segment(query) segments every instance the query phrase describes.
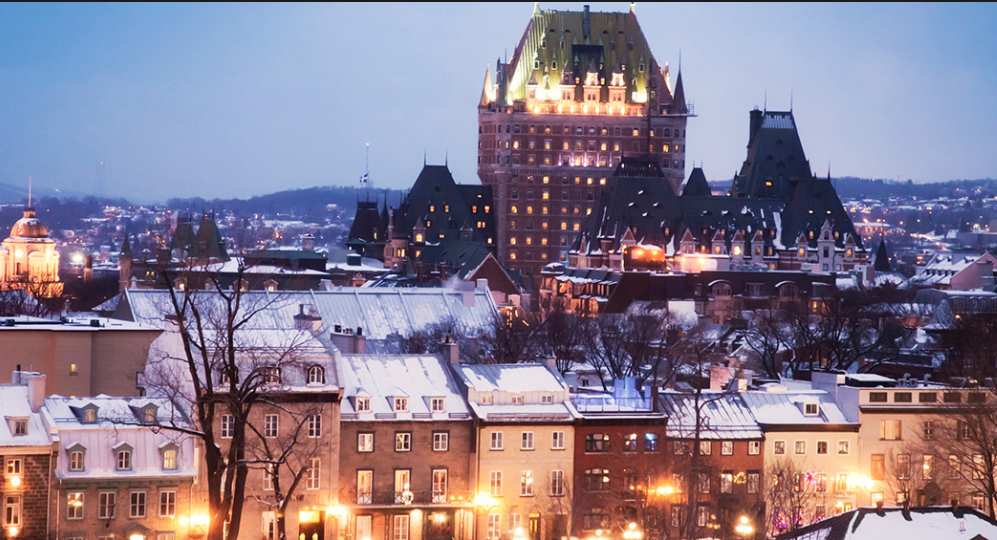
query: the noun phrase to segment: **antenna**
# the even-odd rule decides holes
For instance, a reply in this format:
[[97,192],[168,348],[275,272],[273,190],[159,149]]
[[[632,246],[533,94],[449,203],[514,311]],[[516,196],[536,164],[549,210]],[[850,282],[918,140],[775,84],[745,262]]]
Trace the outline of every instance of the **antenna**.
[[791,113],[793,110],[793,92],[791,89],[790,111]]
[[33,177],[29,176],[29,192],[28,205],[28,209],[32,208],[32,178]]
[[767,111],[767,90],[765,90],[764,96],[763,107],[763,111]]

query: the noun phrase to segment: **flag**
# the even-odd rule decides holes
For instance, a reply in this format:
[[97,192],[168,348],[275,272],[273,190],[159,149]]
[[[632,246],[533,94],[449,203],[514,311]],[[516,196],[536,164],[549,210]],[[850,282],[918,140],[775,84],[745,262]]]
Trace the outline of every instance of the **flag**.
[[363,185],[367,184],[369,175],[366,172],[364,175],[360,177],[360,184]]

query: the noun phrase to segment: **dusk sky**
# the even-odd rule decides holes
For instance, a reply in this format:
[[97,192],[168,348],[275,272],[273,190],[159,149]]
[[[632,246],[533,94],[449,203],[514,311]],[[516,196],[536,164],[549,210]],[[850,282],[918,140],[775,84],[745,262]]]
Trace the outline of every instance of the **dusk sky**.
[[[148,203],[175,197],[241,197],[319,185],[356,185],[364,170],[364,146],[370,142],[370,175],[375,187],[405,188],[412,184],[427,154],[429,163],[443,163],[446,154],[457,182],[476,183],[477,110],[486,64],[512,52],[530,20],[533,3],[510,4],[438,4],[0,5],[0,182],[26,185],[29,174],[42,187],[92,193],[99,161],[106,164],[108,194]],[[771,111],[793,108],[812,168],[822,176],[830,163],[833,175],[924,181],[997,177],[997,5],[800,4],[636,4],[637,17],[660,65],[669,62],[674,83],[680,52],[686,94],[699,116],[688,121],[687,170],[702,161],[708,179],[730,179],[745,157],[749,110],[766,102]],[[591,3],[592,11],[627,11],[628,3]],[[540,3],[542,9],[582,10],[582,3]]]

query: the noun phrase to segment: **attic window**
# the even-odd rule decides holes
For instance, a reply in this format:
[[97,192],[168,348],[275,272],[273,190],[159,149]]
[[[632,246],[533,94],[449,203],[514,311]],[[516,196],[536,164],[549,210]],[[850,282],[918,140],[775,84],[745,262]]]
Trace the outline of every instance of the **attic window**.
[[356,410],[358,413],[363,412],[371,412],[370,397],[356,397]]
[[408,411],[408,397],[394,397],[394,412],[404,412]]
[[97,408],[89,408],[84,410],[83,423],[96,423],[97,419]]
[[28,418],[15,418],[11,420],[11,430],[14,436],[23,436],[28,434]]
[[279,367],[268,367],[263,369],[263,383],[268,386],[277,385],[281,384],[281,373]]
[[317,366],[311,366],[308,371],[307,385],[325,385],[325,371],[323,367],[315,365]]
[[445,397],[432,397],[430,401],[430,411],[434,413],[441,412],[445,412]]
[[804,416],[814,416],[818,415],[819,411],[819,404],[815,402],[809,403],[804,403]]
[[154,404],[150,404],[142,409],[142,423],[147,424],[155,424],[157,420],[157,408]]

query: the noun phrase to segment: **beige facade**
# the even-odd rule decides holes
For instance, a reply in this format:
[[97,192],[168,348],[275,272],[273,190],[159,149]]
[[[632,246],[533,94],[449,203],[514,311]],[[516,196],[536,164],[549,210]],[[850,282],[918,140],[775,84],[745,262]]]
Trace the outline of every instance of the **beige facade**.
[[[854,429],[810,431],[800,428],[785,431],[767,432],[763,452],[768,484],[764,488],[767,506],[774,512],[784,511],[785,517],[798,512],[791,507],[802,506],[802,518],[808,523],[850,510],[859,505],[863,484],[858,476],[859,470],[858,432]],[[778,482],[785,482],[784,490],[777,486]],[[802,479],[794,478],[798,473]]]
[[58,281],[59,257],[54,240],[49,238],[47,228],[36,216],[29,202],[29,207],[25,209],[24,216],[12,226],[10,237],[3,241],[0,251],[0,285],[5,289],[26,289],[30,294],[45,297],[53,297],[62,294],[63,285]]

